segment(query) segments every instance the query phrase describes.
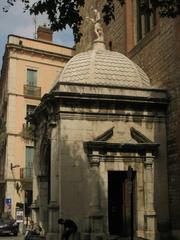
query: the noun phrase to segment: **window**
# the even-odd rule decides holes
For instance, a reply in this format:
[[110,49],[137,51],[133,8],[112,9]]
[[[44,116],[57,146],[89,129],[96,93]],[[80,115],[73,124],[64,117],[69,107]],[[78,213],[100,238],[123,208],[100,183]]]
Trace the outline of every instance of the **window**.
[[37,70],[31,69],[27,69],[27,82],[24,86],[24,94],[26,97],[39,98],[41,97],[41,87],[38,87],[37,84]]
[[151,8],[150,0],[136,0],[136,7],[137,17],[136,22],[137,38],[137,42],[145,37],[145,35],[153,29],[156,24],[156,11],[152,9],[150,12],[150,8]]
[[26,179],[31,179],[32,177],[32,172],[33,162],[34,152],[34,148],[30,146],[26,146],[26,153],[25,164],[25,168],[23,168],[23,178]]
[[[26,110],[26,116],[30,115],[31,114],[32,114],[36,107],[35,105],[27,105]],[[28,127],[31,127],[32,126],[30,122],[27,121],[25,125],[24,123],[24,128],[27,130],[24,130],[28,132]],[[30,132],[30,129],[29,130]]]
[[26,116],[32,114],[36,107],[35,105],[27,105],[26,112]]
[[32,86],[37,86],[37,70],[29,69],[27,69],[27,85]]
[[25,165],[26,171],[26,175],[31,175],[32,173],[33,158],[34,156],[34,148],[30,146],[26,146],[26,158]]

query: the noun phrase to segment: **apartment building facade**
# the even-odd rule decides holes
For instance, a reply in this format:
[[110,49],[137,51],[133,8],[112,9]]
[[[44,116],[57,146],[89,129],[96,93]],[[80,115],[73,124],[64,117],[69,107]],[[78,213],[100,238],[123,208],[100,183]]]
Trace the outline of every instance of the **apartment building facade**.
[[1,119],[0,148],[1,153],[0,158],[0,213],[9,212],[16,218],[16,208],[23,206],[25,215],[28,216],[30,213],[30,206],[32,202],[33,195],[32,188],[32,169],[34,150],[34,140],[31,134],[32,130],[32,126],[27,123],[25,117],[33,111],[39,103],[42,96],[51,89],[53,85],[67,61],[73,56],[73,49],[55,44],[52,41],[52,34],[51,30],[45,27],[39,27],[37,33],[37,39],[29,39],[21,36],[9,35],[6,46],[1,73],[0,84],[0,115]]

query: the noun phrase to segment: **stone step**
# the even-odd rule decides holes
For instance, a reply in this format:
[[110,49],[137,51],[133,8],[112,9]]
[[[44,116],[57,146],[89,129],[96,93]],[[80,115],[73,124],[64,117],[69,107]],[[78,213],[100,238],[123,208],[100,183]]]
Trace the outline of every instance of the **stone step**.
[[[120,237],[115,235],[111,235],[108,239],[109,240],[131,240],[131,238],[129,237]],[[134,236],[133,240],[147,240],[144,238],[136,237]]]

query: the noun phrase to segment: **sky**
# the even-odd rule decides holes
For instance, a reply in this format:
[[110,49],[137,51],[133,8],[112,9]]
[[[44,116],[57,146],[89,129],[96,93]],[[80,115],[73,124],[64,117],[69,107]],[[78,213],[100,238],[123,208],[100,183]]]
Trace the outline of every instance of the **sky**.
[[[32,16],[27,12],[23,13],[23,6],[20,0],[17,0],[16,4],[12,7],[10,7],[8,13],[3,12],[2,8],[7,5],[7,0],[0,0],[0,70],[2,66],[2,58],[4,54],[5,49],[5,45],[7,41],[7,38],[9,34],[13,34],[29,38],[34,38],[35,28],[34,17]],[[67,30],[61,32],[57,32],[53,34],[53,42],[64,46],[72,47],[74,44],[73,39],[73,35],[71,29],[67,29]],[[48,20],[46,16],[44,15],[40,15],[36,17],[36,22],[37,26],[45,24],[48,25]]]

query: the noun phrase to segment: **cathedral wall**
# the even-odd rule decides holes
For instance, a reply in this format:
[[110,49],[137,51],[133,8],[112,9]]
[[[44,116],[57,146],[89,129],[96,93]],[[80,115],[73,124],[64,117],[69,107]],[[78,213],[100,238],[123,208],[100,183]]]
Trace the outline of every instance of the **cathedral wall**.
[[179,22],[179,19],[174,20],[170,19],[161,19],[159,23],[159,29],[157,33],[149,36],[149,42],[143,45],[143,41],[132,50],[129,55],[133,61],[137,62],[144,70],[147,73],[151,80],[152,85],[156,86],[160,86],[164,88],[168,89],[169,97],[170,101],[169,104],[167,124],[167,133],[168,155],[168,170],[169,192],[170,216],[172,229],[180,229],[180,215],[176,210],[178,207],[180,200],[180,180],[179,175],[180,165],[178,160],[179,156],[179,143],[178,130],[180,125],[179,118],[179,112],[178,108],[179,104],[179,89],[180,63],[178,59],[179,47],[179,41],[177,35],[178,31],[177,26],[177,22]]

